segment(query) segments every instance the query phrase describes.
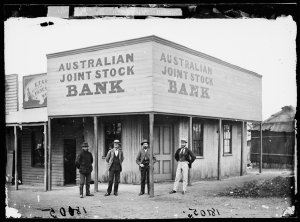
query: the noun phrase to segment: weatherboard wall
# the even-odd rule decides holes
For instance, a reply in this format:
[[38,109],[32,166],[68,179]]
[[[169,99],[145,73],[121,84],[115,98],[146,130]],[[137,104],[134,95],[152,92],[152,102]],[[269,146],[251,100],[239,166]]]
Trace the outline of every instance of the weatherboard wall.
[[[48,116],[65,115],[111,113],[138,112],[152,111],[152,58],[151,43],[146,42],[140,44],[128,45],[93,51],[83,51],[81,53],[48,58],[48,74],[47,85],[48,93]],[[78,73],[84,72],[84,77],[79,80]],[[81,61],[87,61],[83,66]],[[98,84],[98,89],[95,84]]]
[[154,110],[160,112],[184,114],[201,116],[260,121],[262,117],[261,109],[262,105],[261,98],[261,76],[226,66],[218,62],[196,55],[194,51],[179,47],[175,44],[170,44],[155,42],[153,45],[153,77]]

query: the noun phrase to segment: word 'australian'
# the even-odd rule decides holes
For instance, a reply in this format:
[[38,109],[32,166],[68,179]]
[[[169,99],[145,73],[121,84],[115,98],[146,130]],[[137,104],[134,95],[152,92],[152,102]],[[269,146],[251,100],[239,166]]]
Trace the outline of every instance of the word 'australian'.
[[202,64],[184,59],[176,56],[173,56],[169,54],[162,53],[161,56],[160,61],[162,61],[166,63],[174,64],[174,65],[182,67],[186,69],[198,71],[202,73],[211,74],[212,74],[212,68],[203,64]]
[[91,68],[95,67],[112,65],[126,63],[134,62],[134,54],[132,53],[128,53],[124,55],[121,54],[116,56],[114,56],[101,58],[84,60],[76,61],[72,62],[68,62],[60,65],[58,71],[64,71],[74,69],[74,70],[78,69]]

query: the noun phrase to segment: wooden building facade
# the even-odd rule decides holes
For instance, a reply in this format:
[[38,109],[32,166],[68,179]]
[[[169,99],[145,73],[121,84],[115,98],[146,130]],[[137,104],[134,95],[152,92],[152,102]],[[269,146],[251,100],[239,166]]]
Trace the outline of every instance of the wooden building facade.
[[[296,151],[296,123],[295,119],[296,109],[292,106],[284,106],[279,112],[275,113],[265,120],[262,124],[262,164],[264,168],[287,168],[292,169],[295,167]],[[251,162],[255,165],[259,165],[259,159],[260,135],[259,128],[256,124],[251,131],[251,152],[250,150]]]
[[[45,156],[45,173],[47,188],[51,190],[51,186],[73,184],[79,179],[79,174],[73,164],[76,156],[81,149],[80,145],[84,141],[88,142],[94,158],[92,180],[107,181],[105,157],[113,139],[120,139],[124,155],[123,170],[121,174],[121,183],[140,183],[140,172],[135,160],[143,139],[150,139],[153,152],[159,161],[154,166],[154,181],[174,180],[177,163],[174,158],[174,154],[180,144],[180,140],[183,136],[189,140],[188,145],[197,156],[191,170],[191,180],[196,181],[209,178],[220,178],[237,175],[243,175],[246,169],[246,161],[247,155],[245,151],[247,134],[246,121],[261,121],[262,116],[261,91],[261,75],[207,55],[155,36],[149,36],[142,38],[56,53],[47,55],[47,150]],[[154,122],[150,121],[154,116]]]

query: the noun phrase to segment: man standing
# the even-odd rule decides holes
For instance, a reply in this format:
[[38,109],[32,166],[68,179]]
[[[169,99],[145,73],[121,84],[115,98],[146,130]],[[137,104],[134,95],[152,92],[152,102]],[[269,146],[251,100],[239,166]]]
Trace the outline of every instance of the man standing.
[[109,175],[108,182],[108,187],[107,192],[105,195],[105,196],[109,196],[112,190],[113,181],[114,179],[114,195],[117,196],[118,196],[118,187],[120,180],[120,173],[122,170],[122,163],[124,159],[123,152],[119,148],[120,141],[115,139],[113,143],[114,145],[113,149],[109,150],[106,157],[106,161],[108,164]]
[[177,167],[176,176],[174,184],[173,189],[170,193],[171,194],[176,193],[181,176],[181,172],[182,170],[183,182],[183,189],[182,194],[185,194],[188,181],[188,169],[194,161],[196,158],[196,157],[193,153],[187,146],[187,140],[185,139],[181,139],[181,148],[178,149],[175,154],[175,158],[178,163]]
[[82,146],[82,150],[78,155],[75,162],[76,167],[79,169],[80,175],[80,198],[83,198],[83,187],[85,183],[86,189],[86,196],[92,196],[94,195],[90,193],[90,189],[91,173],[93,169],[92,165],[93,161],[93,157],[91,153],[87,150],[89,146],[87,142],[83,142]]
[[[147,178],[147,190],[149,195],[150,189],[149,172],[150,154],[149,148],[149,144],[148,140],[144,139],[141,143],[142,147],[139,151],[136,158],[136,162],[139,166],[141,173],[141,189],[139,195],[143,195],[145,192],[145,182]],[[157,162],[156,161],[156,159],[154,155],[153,157],[153,163]]]

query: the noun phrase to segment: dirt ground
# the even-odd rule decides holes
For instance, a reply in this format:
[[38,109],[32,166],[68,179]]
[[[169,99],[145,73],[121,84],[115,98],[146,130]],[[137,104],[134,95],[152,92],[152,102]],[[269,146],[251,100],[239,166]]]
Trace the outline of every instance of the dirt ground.
[[[216,195],[221,191],[237,185],[241,185],[247,181],[268,179],[278,176],[289,176],[293,172],[286,170],[277,170],[263,169],[263,173],[259,174],[257,169],[250,169],[246,175],[224,179],[220,181],[214,180],[193,182],[192,186],[188,186],[187,192],[184,196],[181,192],[182,186],[180,182],[179,192],[172,194],[167,193],[172,189],[173,183],[154,183],[154,190],[155,195],[152,199],[147,195],[138,196],[140,185],[119,184],[119,196],[112,195],[107,197],[104,196],[107,188],[107,183],[99,183],[98,187],[99,191],[92,197],[79,198],[79,190],[77,186],[67,187],[53,187],[52,191],[45,192],[42,187],[20,185],[18,191],[14,190],[14,186],[6,185],[7,189],[7,202],[9,207],[17,209],[21,217],[28,218],[42,217],[43,218],[81,218],[100,219],[104,218],[121,219],[137,219],[190,218],[267,218],[276,218],[280,217],[286,208],[292,206],[290,197],[284,198],[247,198],[223,197]],[[91,185],[91,191],[94,191],[94,185]],[[6,209],[7,215],[11,210]]]

